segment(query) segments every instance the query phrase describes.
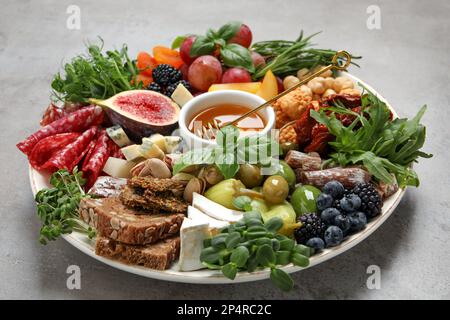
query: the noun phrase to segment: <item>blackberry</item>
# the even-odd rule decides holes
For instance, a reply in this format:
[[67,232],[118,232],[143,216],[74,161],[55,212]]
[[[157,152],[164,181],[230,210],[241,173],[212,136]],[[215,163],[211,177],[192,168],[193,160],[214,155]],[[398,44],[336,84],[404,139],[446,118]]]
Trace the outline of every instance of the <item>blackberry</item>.
[[152,72],[153,80],[161,86],[165,87],[178,81],[182,79],[182,75],[180,71],[171,66],[167,64],[161,64],[154,68]]
[[295,237],[298,243],[302,244],[306,244],[307,241],[312,238],[323,238],[326,227],[325,223],[314,213],[310,213],[301,216],[296,220],[302,223],[302,226],[294,232]]
[[369,183],[361,183],[353,188],[352,192],[360,197],[361,201],[361,205],[359,210],[365,213],[368,218],[374,217],[380,214],[383,202],[379,193],[376,189],[374,185]]
[[179,84],[181,84],[189,91],[191,91],[191,86],[189,82],[185,80],[181,80],[169,85],[166,89],[166,90],[165,94],[169,97],[171,97],[171,96]]
[[155,82],[153,82],[149,84],[146,89],[149,90],[161,93],[163,93],[163,90],[159,84]]

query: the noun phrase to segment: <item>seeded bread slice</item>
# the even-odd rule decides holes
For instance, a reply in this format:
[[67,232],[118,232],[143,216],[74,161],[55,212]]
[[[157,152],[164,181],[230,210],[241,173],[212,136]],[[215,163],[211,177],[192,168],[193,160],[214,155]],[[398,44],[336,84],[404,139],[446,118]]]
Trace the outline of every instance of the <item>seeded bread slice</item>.
[[122,244],[122,243],[103,237],[97,237],[96,246],[95,251],[97,255],[101,256],[124,263],[134,265],[140,265],[149,268],[160,270],[164,270],[168,268],[174,260],[178,258],[180,246],[180,237],[174,237],[161,240],[153,244],[140,246]]
[[98,235],[127,244],[138,245],[150,244],[162,239],[173,236],[178,233],[184,218],[184,214],[161,214],[147,215],[141,213],[137,214],[136,210],[129,208],[122,204],[119,198],[112,198],[92,199],[86,198],[81,200],[79,208],[79,212],[81,219],[95,228]]

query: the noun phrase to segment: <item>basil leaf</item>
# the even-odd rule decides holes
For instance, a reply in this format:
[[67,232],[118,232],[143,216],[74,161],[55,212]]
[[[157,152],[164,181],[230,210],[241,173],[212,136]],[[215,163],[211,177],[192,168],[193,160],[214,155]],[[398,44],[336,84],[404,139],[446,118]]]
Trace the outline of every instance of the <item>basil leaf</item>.
[[201,164],[214,164],[214,152],[212,148],[203,148],[198,149],[194,149],[182,155],[182,157],[176,161],[173,167],[173,173],[174,175],[180,172],[188,167],[192,165]]
[[234,177],[238,171],[239,169],[239,164],[235,163],[233,164],[217,164],[218,167],[225,179],[229,179]]
[[292,279],[287,273],[280,269],[274,268],[271,269],[270,277],[273,282],[282,290],[287,292],[293,289],[294,283]]
[[226,41],[234,37],[240,29],[242,23],[237,21],[232,21],[222,26],[217,32],[217,37],[225,40]]
[[248,260],[250,255],[249,251],[246,247],[242,246],[239,246],[232,251],[230,258],[230,262],[234,263],[238,268],[243,268],[246,264]]
[[180,47],[183,42],[186,38],[186,36],[177,36],[173,41],[171,47],[171,49],[176,49]]
[[210,40],[214,40],[220,38],[217,34],[213,29],[209,28],[206,33],[206,38]]
[[241,236],[239,232],[231,232],[233,233],[229,233],[227,237],[225,238],[225,242],[226,248],[230,250],[231,249],[235,248],[239,243],[241,239]]
[[250,72],[253,73],[255,70],[251,56],[250,51],[246,48],[240,45],[232,43],[227,45],[221,49],[221,56],[225,65],[231,67],[241,67],[246,69]]
[[259,264],[265,267],[269,267],[275,263],[276,259],[275,254],[271,246],[267,245],[261,245],[263,246],[259,247],[256,253],[256,257],[258,261]]
[[221,268],[223,275],[232,280],[234,280],[237,273],[237,268],[235,264],[230,262],[231,263],[228,263]]
[[197,36],[194,42],[193,43],[189,53],[191,57],[192,57],[211,54],[215,49],[215,45],[214,41],[204,36]]

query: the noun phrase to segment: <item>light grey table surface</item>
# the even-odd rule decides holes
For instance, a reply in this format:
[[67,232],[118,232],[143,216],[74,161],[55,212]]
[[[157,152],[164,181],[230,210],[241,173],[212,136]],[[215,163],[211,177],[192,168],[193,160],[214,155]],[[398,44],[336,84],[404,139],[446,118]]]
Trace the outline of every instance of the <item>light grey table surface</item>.
[[[450,112],[449,63],[450,1],[302,1],[298,0],[282,1],[173,1],[34,1],[0,0],[0,176],[2,184],[0,191],[0,298],[33,299],[175,299],[273,299],[379,299],[450,298],[450,275],[449,170]],[[429,108],[423,120],[429,130],[425,150],[434,153],[434,159],[421,161],[416,167],[422,183],[419,189],[409,189],[395,212],[373,235],[351,250],[325,263],[293,275],[296,285],[294,291],[286,295],[273,287],[270,281],[228,285],[201,285],[172,283],[144,278],[111,268],[85,255],[62,239],[42,247],[37,241],[40,226],[36,215],[27,173],[27,159],[16,149],[15,144],[36,130],[43,110],[49,102],[50,82],[61,63],[84,50],[83,42],[100,34],[108,48],[127,43],[133,56],[140,50],[149,50],[156,44],[170,44],[175,36],[186,33],[202,33],[209,27],[217,27],[230,20],[240,20],[252,27],[254,40],[295,39],[302,27],[307,34],[323,31],[314,41],[324,48],[345,49],[363,56],[360,69],[352,67],[351,72],[363,79],[384,95],[402,116],[413,116],[422,104],[428,104]],[[68,290],[66,286],[68,265],[78,265],[81,269],[82,290]],[[81,30],[66,29],[67,8],[71,3],[81,8]],[[366,268],[375,264],[381,269],[381,290],[368,290]],[[366,11],[369,5],[378,5],[381,10],[381,29],[369,30],[366,25],[369,15]]]

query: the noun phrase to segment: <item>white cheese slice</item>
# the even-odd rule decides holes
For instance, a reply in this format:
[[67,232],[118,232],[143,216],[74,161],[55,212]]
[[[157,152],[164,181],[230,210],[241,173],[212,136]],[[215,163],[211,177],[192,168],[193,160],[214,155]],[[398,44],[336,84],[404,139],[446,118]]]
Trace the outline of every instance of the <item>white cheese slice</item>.
[[171,98],[181,107],[185,104],[190,100],[193,99],[193,95],[181,84],[179,84],[173,93],[172,92]]
[[139,159],[137,158],[142,158],[142,156],[139,150],[139,145],[134,144],[123,148],[121,148],[121,150],[125,157],[128,161],[133,161]]
[[180,241],[181,239],[180,251],[179,264],[178,264],[180,271],[189,271],[196,270],[204,268],[200,260],[200,255],[203,248],[203,241],[211,236],[209,229],[208,223],[206,222],[199,221],[188,218],[184,218],[182,225],[180,229]]
[[198,209],[192,206],[189,206],[187,212],[187,217],[195,221],[204,222],[208,223],[209,227],[209,229],[212,235],[219,234],[220,230],[228,226],[230,223],[226,221],[220,220],[215,219],[204,213]]
[[165,147],[165,152],[168,153],[173,153],[177,151],[182,141],[182,138],[179,136],[166,136],[164,137]]
[[119,147],[123,147],[132,144],[131,140],[130,140],[121,126],[117,125],[116,126],[110,127],[105,130],[107,134]]
[[118,178],[129,178],[130,176],[130,171],[133,167],[135,164],[134,162],[130,162],[126,160],[118,158],[110,157],[109,157],[104,166],[103,171],[104,172],[113,177]]
[[139,147],[139,151],[143,157],[148,158],[146,159],[155,158],[163,159],[165,155],[164,153],[158,145],[154,142],[149,139],[151,138],[142,138],[142,143]]
[[145,138],[157,145],[164,153],[167,153],[166,149],[165,138],[163,135],[157,133],[152,135],[148,138]]
[[243,212],[229,209],[197,193],[193,193],[193,199],[192,206],[200,210],[211,217],[216,219],[233,223],[243,218]]

